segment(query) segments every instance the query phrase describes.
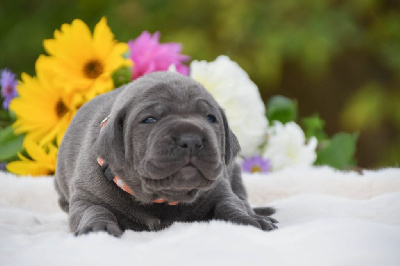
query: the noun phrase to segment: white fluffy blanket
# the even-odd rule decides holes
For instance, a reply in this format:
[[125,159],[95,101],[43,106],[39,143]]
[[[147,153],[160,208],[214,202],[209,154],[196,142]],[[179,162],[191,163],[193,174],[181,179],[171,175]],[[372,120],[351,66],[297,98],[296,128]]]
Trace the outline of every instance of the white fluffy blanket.
[[264,205],[276,207],[279,211],[273,216],[280,221],[278,230],[271,232],[264,232],[251,227],[235,225],[220,221],[192,223],[178,223],[160,232],[140,232],[126,231],[120,239],[110,236],[105,233],[94,233],[80,237],[74,237],[68,230],[67,215],[58,208],[56,193],[53,188],[52,178],[18,178],[10,174],[0,173],[0,265],[184,265],[379,265],[400,265],[400,169],[385,169],[374,171],[365,171],[364,176],[353,172],[339,172],[327,167],[313,168],[289,169],[267,175],[245,175],[244,179],[249,193],[250,202],[255,206]]

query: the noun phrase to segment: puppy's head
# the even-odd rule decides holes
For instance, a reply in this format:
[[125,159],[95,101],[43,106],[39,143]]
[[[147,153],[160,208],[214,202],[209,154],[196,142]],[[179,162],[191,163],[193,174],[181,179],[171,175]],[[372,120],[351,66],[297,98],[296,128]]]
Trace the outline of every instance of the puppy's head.
[[237,139],[229,128],[224,112],[210,94],[205,90],[203,86],[192,79],[175,73],[165,72],[158,72],[143,77],[128,85],[115,102],[109,121],[100,133],[94,147],[97,156],[104,158],[110,164],[114,171],[132,190],[139,201],[148,203],[161,198],[167,201],[192,203],[204,191],[210,188],[238,153],[240,149]]

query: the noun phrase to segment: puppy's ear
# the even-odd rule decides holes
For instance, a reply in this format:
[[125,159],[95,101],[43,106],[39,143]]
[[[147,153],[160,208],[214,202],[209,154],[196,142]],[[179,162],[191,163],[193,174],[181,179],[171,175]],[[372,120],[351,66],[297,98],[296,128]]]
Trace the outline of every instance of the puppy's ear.
[[111,115],[107,120],[103,122],[103,125],[99,125],[99,134],[97,139],[94,144],[93,149],[96,155],[104,159],[108,162],[114,165],[123,164],[125,159],[124,136],[123,138],[124,123],[126,112],[125,110],[121,110],[115,115]]
[[230,128],[225,114],[223,110],[221,108],[220,110],[223,121],[224,132],[225,142],[225,164],[229,164],[237,155],[240,151],[241,150],[239,142],[237,138]]

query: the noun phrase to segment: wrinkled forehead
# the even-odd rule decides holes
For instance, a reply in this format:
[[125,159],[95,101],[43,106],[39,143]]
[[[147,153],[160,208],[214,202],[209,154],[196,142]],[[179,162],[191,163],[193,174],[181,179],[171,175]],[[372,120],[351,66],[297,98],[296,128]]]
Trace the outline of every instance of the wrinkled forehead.
[[186,79],[178,79],[170,81],[166,81],[162,80],[143,89],[141,93],[138,96],[138,100],[143,103],[153,103],[157,104],[168,103],[168,105],[178,106],[176,107],[183,106],[182,107],[195,105],[198,106],[212,108],[218,108],[218,105],[214,99],[206,90],[202,85],[194,81],[184,78]]
[[194,83],[190,84],[178,82],[164,82],[160,81],[160,82],[154,85],[148,87],[141,92],[140,98],[145,101],[150,101],[157,100],[179,102],[183,103],[188,102],[200,98],[207,99],[208,94],[203,87],[199,84]]
[[207,110],[214,112],[218,112],[219,106],[215,100],[207,90],[199,83],[188,77],[177,74],[172,74],[160,73],[160,75],[155,74],[141,80],[128,89],[132,92],[133,97],[128,105],[137,110],[142,110],[151,108],[158,111],[156,113],[167,111],[186,112],[194,112],[199,111],[204,112]]
[[144,94],[142,100],[142,109],[152,109],[158,113],[172,112],[173,113],[181,113],[185,114],[187,112],[194,113],[198,112],[203,113],[209,111],[215,112],[218,110],[218,106],[212,97],[208,93],[204,93],[203,88],[198,86],[182,87],[176,85],[164,84],[160,84],[148,89]]

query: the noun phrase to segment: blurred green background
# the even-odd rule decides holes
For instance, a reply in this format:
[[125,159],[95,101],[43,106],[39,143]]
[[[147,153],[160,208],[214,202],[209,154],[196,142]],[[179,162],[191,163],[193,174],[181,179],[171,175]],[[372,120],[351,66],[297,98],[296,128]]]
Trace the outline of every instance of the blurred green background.
[[143,31],[161,31],[161,42],[179,42],[183,44],[183,53],[199,60],[214,60],[218,55],[225,54],[238,63],[249,73],[250,77],[259,87],[264,101],[273,95],[280,94],[298,100],[300,118],[317,113],[326,121],[326,131],[331,134],[341,131],[360,132],[356,156],[359,166],[368,168],[391,166],[399,166],[400,156],[400,0],[303,0],[275,0],[263,1],[239,0],[231,1],[205,0],[201,1],[121,0],[110,1],[106,0],[1,0],[0,5],[0,68],[7,67],[19,74],[24,71],[34,76],[34,63],[38,56],[44,52],[42,44],[43,39],[52,38],[54,30],[76,18],[80,18],[92,28],[105,15],[117,39],[124,42],[135,38]]

